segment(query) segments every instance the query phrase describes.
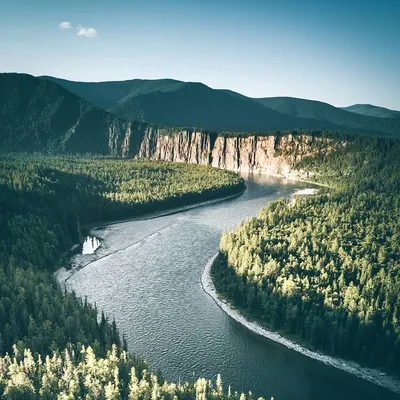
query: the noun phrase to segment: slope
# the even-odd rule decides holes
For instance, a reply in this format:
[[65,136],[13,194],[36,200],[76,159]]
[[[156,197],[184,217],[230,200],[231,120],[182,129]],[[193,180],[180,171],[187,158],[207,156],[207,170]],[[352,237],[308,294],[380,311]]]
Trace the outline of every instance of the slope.
[[400,135],[400,119],[385,119],[362,115],[347,111],[322,102],[296,98],[286,97],[273,97],[269,98],[264,98],[254,99],[259,103],[270,109],[274,110],[289,116],[293,116],[301,118],[310,118],[326,122],[337,125],[346,130],[351,130],[372,131],[390,135]]
[[358,114],[369,116],[381,118],[400,118],[400,111],[393,110],[382,107],[375,106],[370,104],[356,104],[346,107],[342,107],[343,110],[351,112]]
[[305,120],[286,116],[272,110],[268,110],[246,98],[235,98],[224,93],[210,88],[200,83],[186,83],[172,90],[162,92],[156,91],[131,97],[114,107],[110,111],[121,117],[143,120],[170,126],[194,126],[221,131],[259,131],[304,128],[310,127],[310,122]]
[[108,82],[76,82],[50,77],[40,78],[54,81],[73,93],[99,107],[109,111],[121,117],[147,121],[158,124],[177,126],[193,126],[220,131],[249,132],[294,129],[311,129],[351,131],[376,134],[398,134],[400,125],[399,121],[383,121],[377,118],[365,117],[319,102],[288,98],[253,99],[232,91],[212,89],[201,83],[184,82],[171,79],[147,80],[133,79],[135,80]]
[[40,79],[49,80],[56,83],[85,100],[102,109],[107,110],[130,98],[131,97],[155,91],[169,90],[174,87],[179,87],[183,82],[171,79],[147,80],[137,79],[122,81],[96,82],[76,82],[48,76],[41,76]]
[[120,119],[113,115],[98,108],[74,95],[55,83],[24,74],[0,74],[0,139],[1,151],[5,152],[16,151],[39,151],[76,153],[74,152],[120,155],[122,150],[122,140],[133,131],[143,130],[145,125]]

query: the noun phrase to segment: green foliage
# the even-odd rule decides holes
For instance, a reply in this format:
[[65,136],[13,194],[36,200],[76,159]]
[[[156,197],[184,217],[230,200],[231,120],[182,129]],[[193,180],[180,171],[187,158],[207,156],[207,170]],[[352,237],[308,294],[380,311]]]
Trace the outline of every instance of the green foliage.
[[157,91],[163,92],[175,90],[184,86],[184,82],[171,79],[164,79],[148,80],[136,79],[123,81],[99,82],[76,82],[47,76],[43,76],[39,79],[49,80],[58,84],[72,93],[102,109],[107,110],[133,97]]
[[398,135],[400,127],[400,119],[387,120],[355,114],[322,102],[291,98],[275,98],[253,99],[229,90],[216,90],[200,83],[176,81],[171,79],[149,80],[134,79],[126,81],[89,83],[68,81],[51,77],[43,77],[42,79],[50,80],[89,102],[121,117],[170,126],[204,128],[219,131],[246,132],[260,132],[293,129],[315,129],[348,131],[365,133]]
[[55,281],[52,274],[58,265],[61,253],[80,240],[79,226],[105,220],[125,218],[151,211],[190,204],[199,201],[236,193],[244,187],[243,180],[236,174],[207,167],[180,164],[99,158],[84,158],[5,155],[0,158],[0,354],[11,350],[11,346],[16,342],[20,348],[28,347],[35,353],[46,354],[53,350],[64,348],[67,343],[92,345],[100,355],[113,343],[120,345],[120,340],[115,324],[108,324],[104,316],[97,322],[97,311],[85,301],[80,300],[72,293],[63,293]]
[[98,357],[91,347],[82,347],[80,351],[66,349],[62,353],[56,352],[42,360],[41,356],[34,357],[29,349],[22,353],[15,349],[14,356],[6,356],[0,359],[0,396],[7,400],[18,399],[63,399],[67,400],[82,399],[133,400],[146,399],[159,400],[181,399],[218,400],[228,399],[237,400],[252,400],[251,392],[247,395],[235,393],[231,393],[230,387],[224,392],[220,375],[214,382],[199,378],[196,382],[179,384],[169,383],[158,376],[148,372],[144,364],[135,363],[125,351],[119,351],[114,345],[103,358]]
[[348,111],[358,114],[364,115],[381,118],[400,118],[400,111],[391,110],[383,107],[378,107],[373,105],[367,104],[356,104],[348,107],[344,107],[341,109]]
[[[287,97],[274,97],[270,98],[264,98],[256,99],[258,102],[268,108],[289,116],[312,120],[315,124],[308,127],[317,129],[335,129],[334,126],[342,130],[376,134],[381,133],[398,136],[400,131],[400,112],[396,118],[376,118],[381,115],[375,115],[364,113],[349,112],[352,110],[338,108],[323,102]],[[325,122],[326,126],[320,125]],[[376,109],[380,108],[372,106]],[[327,126],[331,123],[331,127]]]
[[129,139],[125,144],[134,154],[142,137],[147,125],[123,120],[98,108],[74,95],[55,83],[24,74],[13,74],[1,73],[0,81],[0,152],[22,152],[71,153],[86,153],[110,155],[116,156],[121,155],[122,141],[128,133]]
[[294,336],[312,347],[330,354],[350,358],[369,366],[386,368],[399,375],[400,371],[400,178],[400,141],[380,138],[355,137],[326,155],[317,154],[304,160],[296,166],[312,170],[320,182],[331,185],[332,190],[313,197],[298,199],[293,203],[282,200],[269,204],[258,216],[244,223],[232,232],[225,233],[222,238],[220,256],[213,266],[212,274],[217,290],[247,314],[271,328]]

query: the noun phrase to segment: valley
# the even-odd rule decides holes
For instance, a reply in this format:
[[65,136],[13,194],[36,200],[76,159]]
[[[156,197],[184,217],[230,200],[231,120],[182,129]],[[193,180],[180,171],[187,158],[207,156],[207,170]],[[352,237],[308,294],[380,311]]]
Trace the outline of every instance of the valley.
[[[22,393],[46,393],[54,399],[61,389],[39,386],[48,378],[38,359],[49,355],[79,375],[79,385],[61,388],[69,397],[114,391],[124,397],[136,392],[141,378],[142,395],[192,397],[205,394],[211,398],[266,396],[287,400],[330,398],[396,398],[399,357],[398,207],[399,199],[398,152],[400,148],[397,116],[375,106],[348,111],[319,102],[289,98],[252,99],[230,91],[212,89],[204,85],[170,80],[83,83],[19,74],[0,74],[0,222],[0,283],[0,392],[11,398]],[[220,241],[220,253],[210,271],[217,293],[248,318],[273,331],[304,345],[304,353],[314,351],[331,360],[344,359],[346,364],[382,372],[358,374],[392,390],[388,390],[334,368],[336,361],[325,365],[251,333],[233,321],[201,290],[200,278],[207,261],[217,252]],[[86,377],[97,378],[89,372],[79,373],[90,362],[108,363],[111,359],[124,380],[110,383],[111,369],[96,389],[85,383]],[[73,244],[82,243],[89,228],[98,239],[81,255],[75,255],[73,272],[59,270],[56,283],[53,273],[65,262],[62,257]],[[318,194],[287,203],[286,198],[300,189],[309,189],[312,184],[320,185]],[[216,379],[218,374],[238,393],[222,392],[220,377],[215,384],[202,377]],[[32,364],[32,371],[12,367],[20,362]],[[177,384],[158,385],[165,377]],[[65,354],[74,354],[72,362]],[[14,360],[4,353],[14,353]],[[155,374],[145,375],[148,368]]]
[[[199,376],[215,377],[220,372],[225,386],[231,383],[232,389],[246,392],[250,390],[254,395],[292,400],[319,399],[322,394],[328,399],[351,399],[357,395],[364,399],[396,399],[398,394],[310,358],[250,332],[230,317],[204,292],[200,283],[204,268],[209,260],[218,250],[218,244],[223,231],[233,229],[243,220],[258,213],[259,209],[266,203],[289,197],[299,189],[309,188],[310,184],[253,174],[245,175],[247,190],[237,198],[154,219],[118,223],[93,229],[91,233],[104,240],[104,245],[85,268],[77,271],[66,282],[68,289],[96,304],[108,315],[115,317],[117,325],[125,336],[129,348],[148,361],[153,370],[160,369],[169,381],[191,381]],[[77,255],[72,262],[78,264],[87,260],[85,256]],[[59,279],[62,285],[67,276],[60,271]]]

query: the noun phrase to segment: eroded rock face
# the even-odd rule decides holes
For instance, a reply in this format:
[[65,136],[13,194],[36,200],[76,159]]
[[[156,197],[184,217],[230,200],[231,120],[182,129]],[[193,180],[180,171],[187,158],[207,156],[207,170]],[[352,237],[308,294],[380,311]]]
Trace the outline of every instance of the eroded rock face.
[[153,130],[145,135],[142,141],[138,154],[138,158],[147,158],[155,160],[160,160],[192,163],[199,164],[210,164],[211,150],[212,152],[210,135],[200,132],[185,130],[171,134],[163,130]]
[[312,155],[317,151],[316,141],[321,141],[324,145],[319,147],[321,151],[327,152],[331,150],[333,144],[331,140],[314,137],[310,135],[262,136],[236,137],[225,137],[193,130],[184,130],[173,133],[154,129],[147,132],[144,136],[137,155],[140,158],[211,165],[214,167],[241,172],[250,172],[301,179],[309,178],[309,172],[305,170],[301,171],[294,169],[294,165],[305,157]]

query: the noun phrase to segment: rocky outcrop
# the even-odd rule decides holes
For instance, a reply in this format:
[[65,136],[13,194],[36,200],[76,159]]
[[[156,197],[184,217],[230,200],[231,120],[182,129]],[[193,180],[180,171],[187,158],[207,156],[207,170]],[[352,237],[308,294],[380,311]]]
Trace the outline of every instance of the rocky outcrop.
[[264,136],[258,135],[242,137],[220,136],[210,133],[193,130],[184,130],[176,132],[169,132],[154,129],[148,131],[144,136],[137,155],[140,158],[200,164],[241,172],[252,172],[291,178],[304,179],[309,177],[309,172],[305,170],[296,170],[295,165],[305,157],[310,156],[318,152],[329,152],[332,148],[334,141],[308,135],[274,135]]
[[307,171],[299,171],[294,168],[297,161],[318,151],[328,151],[331,141],[310,135],[290,134],[263,135],[217,134],[202,130],[189,129],[164,128],[141,121],[123,119],[94,106],[66,90],[58,84],[23,74],[0,74],[0,152],[39,152],[61,154],[100,154],[115,157],[132,157],[210,165],[219,168],[242,172],[251,172],[298,178],[307,178]]

